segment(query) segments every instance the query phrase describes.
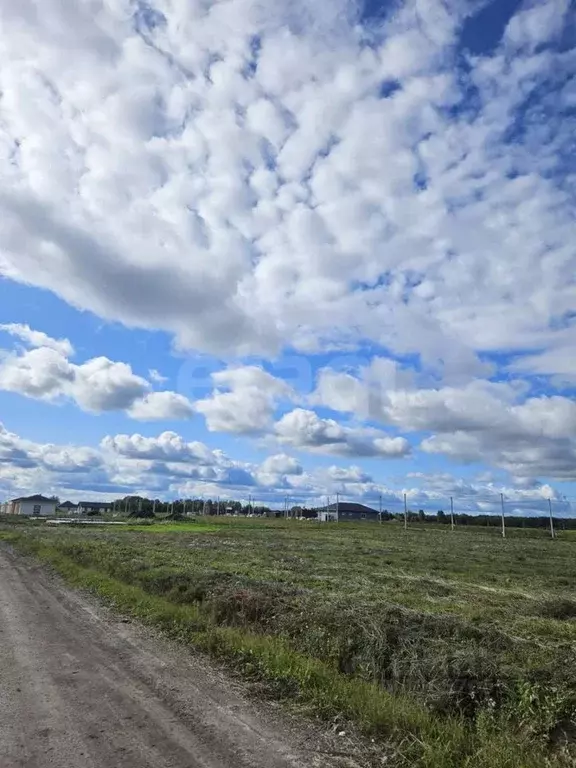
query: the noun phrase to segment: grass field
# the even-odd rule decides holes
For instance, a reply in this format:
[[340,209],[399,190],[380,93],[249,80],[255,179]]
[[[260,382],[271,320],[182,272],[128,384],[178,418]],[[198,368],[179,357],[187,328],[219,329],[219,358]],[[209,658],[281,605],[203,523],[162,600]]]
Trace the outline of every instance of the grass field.
[[128,612],[224,660],[261,685],[264,693],[291,702],[307,712],[334,722],[352,722],[365,733],[383,744],[389,766],[418,766],[429,768],[534,768],[575,765],[576,701],[576,539],[566,532],[553,542],[540,531],[512,530],[505,541],[493,530],[468,527],[452,532],[444,526],[415,525],[406,532],[397,523],[320,525],[312,523],[225,518],[193,523],[165,523],[109,529],[95,527],[70,529],[2,524],[0,535],[18,547],[51,563],[74,584],[92,589]]

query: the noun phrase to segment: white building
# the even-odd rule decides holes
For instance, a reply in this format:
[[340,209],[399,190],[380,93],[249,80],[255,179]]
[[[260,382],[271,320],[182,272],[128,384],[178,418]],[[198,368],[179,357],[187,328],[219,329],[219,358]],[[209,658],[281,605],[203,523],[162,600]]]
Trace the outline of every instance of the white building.
[[27,497],[22,497],[11,500],[7,505],[7,514],[12,514],[37,517],[38,516],[54,516],[56,513],[57,500],[40,495],[34,495]]

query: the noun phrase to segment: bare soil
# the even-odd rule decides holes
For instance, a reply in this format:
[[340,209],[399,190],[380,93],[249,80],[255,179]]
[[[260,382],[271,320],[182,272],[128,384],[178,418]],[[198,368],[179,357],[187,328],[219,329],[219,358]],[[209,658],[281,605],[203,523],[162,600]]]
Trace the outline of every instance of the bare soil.
[[346,752],[344,739],[333,738],[286,715],[270,703],[259,704],[249,699],[239,683],[188,650],[167,641],[139,625],[125,622],[85,595],[70,590],[48,570],[2,546],[0,556],[0,768],[295,768],[363,765]]

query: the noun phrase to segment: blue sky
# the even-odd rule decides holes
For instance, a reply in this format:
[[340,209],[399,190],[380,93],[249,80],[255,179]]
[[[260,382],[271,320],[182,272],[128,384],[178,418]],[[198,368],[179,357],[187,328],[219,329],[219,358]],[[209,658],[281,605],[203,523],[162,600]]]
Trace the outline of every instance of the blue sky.
[[229,0],[197,6],[169,1],[73,3],[68,8],[56,0],[28,0],[25,9],[4,10],[0,79],[0,417],[0,495],[50,491],[73,499],[142,492],[166,498],[199,495],[316,503],[328,494],[396,505],[407,492],[412,504],[437,509],[452,495],[468,509],[485,511],[502,491],[519,510],[576,495],[576,227],[575,222],[576,12],[569,0],[546,2],[437,0],[355,4]]

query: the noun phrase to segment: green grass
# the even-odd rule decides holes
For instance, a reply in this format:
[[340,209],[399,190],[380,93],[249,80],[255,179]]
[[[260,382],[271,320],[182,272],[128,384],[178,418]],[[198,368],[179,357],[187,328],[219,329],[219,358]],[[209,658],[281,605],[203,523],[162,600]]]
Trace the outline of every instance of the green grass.
[[129,524],[122,529],[125,530],[138,531],[146,533],[172,533],[176,532],[181,533],[196,533],[217,532],[220,528],[217,526],[203,523],[195,524],[184,521],[185,522],[170,522]]
[[397,524],[334,525],[225,518],[191,523],[186,521],[106,528],[51,529],[43,526],[4,526],[2,536],[53,565],[76,585],[90,588],[125,611],[228,661],[249,677],[265,682],[271,692],[327,719],[346,718],[387,745],[389,766],[519,768],[575,765],[576,754],[562,744],[561,733],[571,730],[576,711],[576,602],[572,592],[576,579],[576,539],[564,535],[552,542],[537,531],[512,531],[505,541],[493,530],[467,528],[451,532],[445,526],[417,525],[405,532]]

